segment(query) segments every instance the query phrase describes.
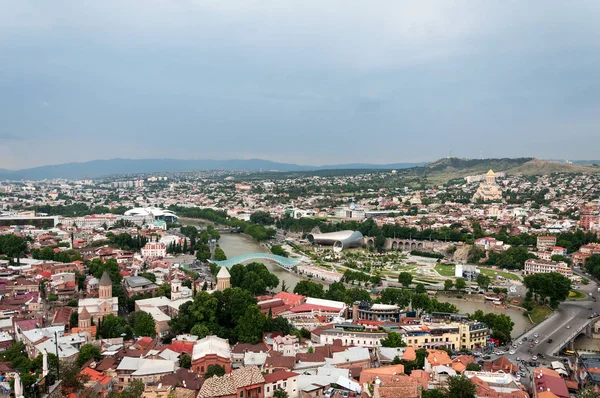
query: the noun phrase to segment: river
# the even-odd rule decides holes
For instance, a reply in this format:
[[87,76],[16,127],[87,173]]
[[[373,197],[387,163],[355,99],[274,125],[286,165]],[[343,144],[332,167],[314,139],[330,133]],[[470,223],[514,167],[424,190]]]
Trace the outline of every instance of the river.
[[[487,313],[505,314],[510,316],[515,325],[512,332],[512,337],[517,337],[525,331],[533,326],[528,318],[524,317],[522,312],[513,308],[502,308],[481,302],[467,301],[459,299],[443,297],[439,297],[438,300],[451,303],[457,306],[461,313],[473,313],[479,309]],[[248,236],[243,234],[222,234],[218,244],[229,258],[244,254],[253,253],[265,253],[270,252],[264,247]],[[291,292],[296,284],[303,279],[292,273],[284,270],[271,261],[265,260],[260,260],[269,270],[279,278],[280,284],[274,291],[280,291],[281,281],[285,281]],[[181,224],[198,226],[201,224],[211,224],[209,221],[186,218],[180,218]]]
[[[248,236],[243,234],[222,234],[218,242],[219,246],[225,253],[228,259],[239,255],[253,253],[269,253],[268,249]],[[264,263],[271,273],[275,274],[280,279],[280,285],[273,290],[280,291],[282,281],[284,280],[291,293],[299,280],[303,280],[296,275],[281,268],[274,262],[267,260],[258,260],[258,262]],[[185,225],[191,225],[198,226],[201,224],[211,224],[204,220],[185,218],[181,218],[180,222]]]
[[505,314],[505,315],[510,316],[514,324],[513,330],[511,334],[513,338],[518,336],[528,329],[534,326],[527,317],[523,316],[523,312],[514,308],[503,308],[494,306],[488,303],[476,301],[467,301],[460,299],[444,297],[438,297],[439,301],[447,302],[453,304],[458,308],[460,313],[469,313],[471,314],[478,310],[481,310],[485,313]]

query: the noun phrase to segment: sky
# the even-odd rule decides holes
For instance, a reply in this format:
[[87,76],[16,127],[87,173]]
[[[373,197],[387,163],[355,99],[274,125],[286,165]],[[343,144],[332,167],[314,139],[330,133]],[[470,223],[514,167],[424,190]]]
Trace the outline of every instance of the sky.
[[17,169],[41,165],[112,158],[261,159],[311,165],[361,162],[380,163],[432,161],[449,155],[468,158],[529,156],[548,159],[599,159],[600,139],[600,1],[514,0],[365,1],[345,0],[205,0],[158,0],[46,1],[8,0],[0,2],[0,168]]

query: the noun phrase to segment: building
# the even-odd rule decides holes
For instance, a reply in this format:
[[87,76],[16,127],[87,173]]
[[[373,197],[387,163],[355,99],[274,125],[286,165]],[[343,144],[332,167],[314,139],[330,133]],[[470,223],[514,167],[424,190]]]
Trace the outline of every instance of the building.
[[359,208],[353,202],[349,206],[335,207],[335,216],[342,219],[359,220],[363,220],[366,218],[366,214],[364,210]]
[[543,251],[547,250],[550,246],[555,246],[557,241],[557,236],[553,236],[549,235],[551,236],[538,236],[536,246],[539,251]]
[[496,182],[496,177],[495,173],[491,170],[489,170],[485,177],[485,181],[481,182],[476,192],[472,198],[473,202],[479,201],[479,200],[483,201],[502,200],[502,192],[500,188]]
[[276,390],[284,390],[287,394],[288,398],[299,398],[298,383],[298,378],[299,374],[297,373],[286,371],[275,371],[277,372],[270,373],[263,376],[265,380],[264,389],[264,397],[269,398],[273,397]]
[[361,246],[364,242],[364,237],[360,231],[344,230],[346,231],[341,231],[319,234],[311,234],[307,235],[307,239],[313,244],[333,246],[333,250],[336,252],[340,252],[345,248]]
[[404,312],[398,305],[374,304],[367,301],[355,302],[352,307],[352,319],[355,323],[360,320],[367,320],[381,322],[399,322]]
[[216,336],[208,336],[198,341],[197,341],[193,348],[192,357],[192,365],[191,369],[200,375],[204,375],[210,365],[218,365],[224,367],[226,373],[231,372],[231,349],[228,340],[223,339]]
[[132,381],[136,380],[140,380],[147,386],[151,386],[157,384],[162,377],[175,372],[176,368],[175,363],[171,360],[151,359],[136,357],[124,357],[121,361],[116,369],[117,379],[117,384],[120,391]]
[[530,259],[525,262],[524,269],[525,274],[531,274],[544,273],[557,272],[568,278],[572,277],[573,273],[572,270],[568,264],[564,262],[558,262],[539,259]]
[[197,398],[264,398],[264,391],[265,379],[258,368],[254,366],[252,367],[244,367],[237,369],[230,373],[220,377],[214,376],[206,380],[201,388]]
[[163,242],[148,242],[141,250],[141,254],[144,259],[158,259],[166,257],[167,253],[166,246]]
[[300,346],[298,337],[294,336],[286,335],[288,336],[277,336],[273,339],[273,343],[272,347],[273,351],[279,352],[286,356],[294,356],[298,353]]
[[85,308],[96,324],[106,315],[111,314],[117,316],[118,312],[118,297],[112,297],[112,282],[107,272],[105,271],[102,276],[99,283],[98,298],[94,298],[80,299],[78,305],[78,313],[81,314]]
[[222,291],[226,289],[231,287],[231,285],[230,280],[231,276],[227,269],[227,267],[223,266],[222,266],[217,274],[217,290]]
[[365,326],[353,324],[338,324],[329,329],[322,330],[320,334],[318,343],[323,344],[333,344],[335,340],[340,340],[343,345],[366,347],[371,348],[381,346],[381,340],[386,338],[388,333],[383,330],[368,330]]
[[168,222],[177,222],[179,218],[175,213],[169,210],[162,209],[154,207],[147,207],[143,208],[135,208],[129,210],[124,213],[125,218],[130,217],[142,217],[146,219],[146,221],[158,220],[162,220]]
[[460,349],[467,349],[472,350],[476,348],[480,348],[486,346],[488,342],[491,332],[488,326],[484,323],[476,321],[465,323],[460,323],[461,343]]
[[447,347],[455,350],[461,348],[461,325],[457,323],[449,324],[436,324],[435,323],[422,325],[404,325],[400,326],[400,332],[404,341],[408,347],[421,348],[428,348]]
[[158,286],[146,278],[141,276],[129,276],[131,277],[124,278],[123,281],[124,290],[129,297],[146,294],[154,295],[157,290],[158,290]]

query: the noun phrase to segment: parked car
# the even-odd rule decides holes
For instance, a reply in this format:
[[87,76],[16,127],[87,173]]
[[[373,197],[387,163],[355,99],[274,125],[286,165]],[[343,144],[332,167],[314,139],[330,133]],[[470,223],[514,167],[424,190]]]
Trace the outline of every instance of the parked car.
[[552,343],[553,341],[553,339],[548,339],[547,343]]

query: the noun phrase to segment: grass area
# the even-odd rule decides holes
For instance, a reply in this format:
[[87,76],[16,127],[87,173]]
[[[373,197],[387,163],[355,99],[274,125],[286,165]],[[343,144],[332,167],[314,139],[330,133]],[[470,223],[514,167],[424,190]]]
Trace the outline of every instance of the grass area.
[[439,273],[441,276],[452,277],[455,275],[455,265],[445,265],[437,264],[435,267],[435,271]]
[[531,312],[531,317],[532,321],[536,324],[538,324],[545,320],[551,313],[552,312],[548,307],[539,305],[536,305],[532,311]]
[[504,278],[516,281],[520,281],[521,279],[519,276],[512,273],[510,273],[494,269],[479,267],[480,270],[483,274],[491,277],[500,276],[504,277]]
[[583,293],[575,290],[571,290],[569,293],[568,298],[570,300],[575,300],[582,299],[588,297]]

